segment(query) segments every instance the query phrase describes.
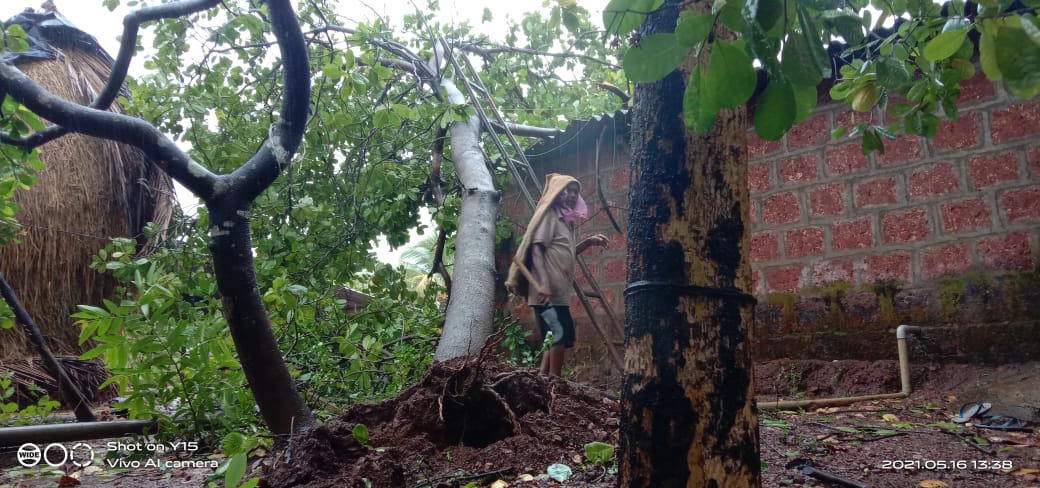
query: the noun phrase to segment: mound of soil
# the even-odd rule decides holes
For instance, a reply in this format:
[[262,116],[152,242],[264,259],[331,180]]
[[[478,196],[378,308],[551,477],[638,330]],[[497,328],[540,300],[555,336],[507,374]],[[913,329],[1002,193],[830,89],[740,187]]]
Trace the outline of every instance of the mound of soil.
[[[290,444],[290,459],[279,462],[264,479],[266,487],[438,487],[489,486],[499,478],[512,486],[615,487],[617,476],[583,459],[584,445],[595,440],[617,445],[619,403],[610,388],[586,386],[491,361],[468,362],[458,361],[435,365],[422,382],[381,403],[359,405]],[[915,364],[910,373],[915,392],[910,398],[868,402],[802,412],[761,412],[760,427],[763,486],[836,486],[805,475],[790,464],[799,460],[812,461],[818,469],[874,487],[938,486],[993,487],[1035,486],[1040,466],[1037,433],[995,431],[949,422],[961,403],[982,398],[993,403],[992,414],[1017,414],[1007,407],[1036,404],[1036,398],[1002,394],[998,384],[1006,381],[1010,392],[1040,392],[1040,363],[994,367],[948,364]],[[896,361],[802,361],[759,362],[755,367],[759,398],[835,397],[899,392],[899,370]],[[563,484],[554,483],[543,473],[553,463],[567,463],[576,473]],[[358,424],[366,425],[370,439],[363,445],[353,433]],[[985,384],[984,393],[974,387]]]
[[[585,444],[596,441],[617,444],[618,400],[600,390],[488,360],[473,362],[457,360],[434,365],[426,377],[394,398],[378,403],[357,405],[338,418],[329,421],[304,436],[294,439],[289,447],[290,459],[277,465],[264,481],[269,487],[462,486],[471,481],[482,487],[497,479],[513,479],[526,472],[536,476],[552,463],[580,461]],[[583,471],[568,481],[568,486],[611,486],[602,471],[589,470],[587,480]],[[369,441],[363,444],[354,433],[358,425],[366,426]]]

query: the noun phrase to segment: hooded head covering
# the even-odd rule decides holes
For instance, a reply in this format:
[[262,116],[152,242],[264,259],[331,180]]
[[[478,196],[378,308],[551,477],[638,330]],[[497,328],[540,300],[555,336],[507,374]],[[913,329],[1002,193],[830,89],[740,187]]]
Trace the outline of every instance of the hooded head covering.
[[[567,186],[571,183],[577,183],[580,193],[581,183],[572,176],[554,173],[548,173],[546,177],[544,190],[538,202],[533,215],[527,227],[510,266],[505,286],[513,294],[526,297],[528,293],[529,282],[520,270],[518,262],[531,269],[530,242],[535,230],[547,215],[553,215],[552,209],[554,204]],[[577,223],[577,220],[587,218],[588,212],[586,203],[579,194],[577,203],[573,209],[569,208],[562,204],[557,206],[563,219],[569,223]]]

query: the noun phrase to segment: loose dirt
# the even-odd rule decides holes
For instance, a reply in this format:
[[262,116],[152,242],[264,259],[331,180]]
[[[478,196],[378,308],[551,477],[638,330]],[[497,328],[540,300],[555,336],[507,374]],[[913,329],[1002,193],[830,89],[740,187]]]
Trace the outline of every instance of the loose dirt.
[[[358,405],[283,448],[253,459],[251,465],[266,487],[487,487],[500,480],[513,487],[612,487],[617,483],[613,460],[601,466],[585,458],[585,444],[598,441],[616,446],[619,409],[616,384],[592,386],[543,376],[493,361],[476,362],[454,361],[434,366],[423,381],[384,402]],[[817,470],[874,487],[1040,487],[1040,433],[987,430],[977,426],[981,418],[963,425],[950,422],[963,403],[978,401],[993,404],[987,415],[1011,415],[1028,421],[1035,432],[1040,403],[1040,362],[1001,366],[917,364],[912,367],[913,394],[907,399],[872,401],[804,411],[764,411],[759,415],[764,487],[843,487],[805,474],[792,464],[809,460]],[[755,365],[760,404],[778,397],[787,400],[899,392],[898,365],[893,361],[775,361]],[[169,470],[164,473],[122,473],[119,478],[103,471],[77,475],[81,486],[201,486],[206,472]],[[55,486],[58,475],[27,478],[21,469],[0,477],[0,486]],[[566,464],[573,472],[564,483],[552,480],[546,472],[549,465]]]

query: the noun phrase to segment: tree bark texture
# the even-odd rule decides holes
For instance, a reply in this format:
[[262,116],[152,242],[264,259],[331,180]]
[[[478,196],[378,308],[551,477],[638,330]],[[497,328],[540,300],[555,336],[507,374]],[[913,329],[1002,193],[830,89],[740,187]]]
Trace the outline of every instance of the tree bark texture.
[[[494,260],[495,226],[499,197],[479,146],[480,124],[475,115],[466,121],[455,121],[451,127],[451,149],[457,173],[464,188],[456,240],[454,277],[442,335],[434,357],[435,361],[443,361],[462,356],[478,354],[492,332],[495,284],[495,265]],[[451,104],[463,104],[467,102],[452,80],[446,77],[442,83]]]
[[[629,286],[626,292],[626,349],[621,421],[619,487],[760,487],[759,443],[754,401],[750,335],[753,317],[753,299],[742,291],[750,289],[750,280],[746,135],[747,118],[745,108],[722,110],[712,131],[700,137],[685,129],[682,118],[683,95],[693,59],[684,60],[683,67],[657,83],[637,85],[633,110],[628,263]],[[669,0],[646,21],[644,35],[673,30],[681,6],[678,0]]]
[[286,434],[308,430],[315,425],[314,417],[304,402],[287,367],[265,310],[256,280],[250,233],[249,202],[220,201],[208,205],[211,222],[209,247],[213,258],[215,275],[222,300],[223,308],[242,368],[265,423],[275,434]]

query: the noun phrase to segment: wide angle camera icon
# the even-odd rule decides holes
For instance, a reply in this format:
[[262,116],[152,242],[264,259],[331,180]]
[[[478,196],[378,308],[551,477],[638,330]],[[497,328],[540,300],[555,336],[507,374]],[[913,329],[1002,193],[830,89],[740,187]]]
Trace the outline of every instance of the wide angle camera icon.
[[26,443],[20,446],[17,452],[17,460],[24,467],[33,467],[38,465],[41,461],[51,467],[59,467],[70,461],[76,467],[84,467],[92,465],[95,455],[92,445],[80,442],[69,448],[62,444],[56,443],[49,444],[42,449],[34,443]]

